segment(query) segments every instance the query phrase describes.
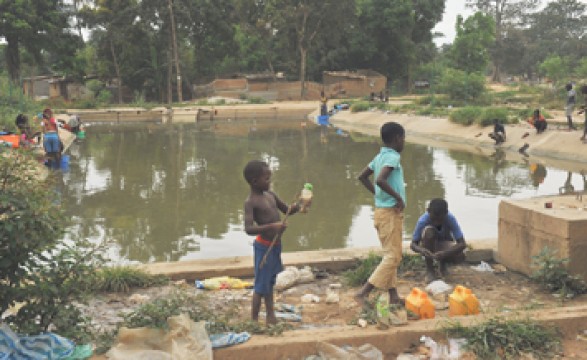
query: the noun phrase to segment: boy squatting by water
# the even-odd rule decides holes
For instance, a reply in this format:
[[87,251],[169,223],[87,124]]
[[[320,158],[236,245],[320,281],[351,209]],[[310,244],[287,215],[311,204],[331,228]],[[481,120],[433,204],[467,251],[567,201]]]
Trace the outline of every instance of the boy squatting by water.
[[[253,159],[245,166],[243,174],[250,187],[250,193],[244,204],[245,218],[245,233],[257,236],[253,245],[254,249],[254,269],[255,275],[251,314],[253,321],[257,321],[261,305],[261,300],[264,299],[266,312],[266,323],[269,325],[277,323],[274,307],[273,289],[277,276],[283,269],[281,257],[281,237],[287,226],[285,222],[280,221],[280,211],[285,214],[293,214],[299,210],[298,204],[293,204],[290,209],[273,191],[269,191],[272,173],[267,163]],[[266,261],[261,268],[260,263],[268,250]],[[274,237],[276,242],[273,248],[269,248]]]
[[[397,283],[397,269],[400,263],[402,256],[403,211],[405,207],[405,186],[400,154],[404,148],[405,138],[405,130],[399,123],[389,122],[383,125],[381,129],[381,137],[383,145],[380,151],[362,172],[358,178],[361,182],[374,196],[375,203],[374,222],[383,250],[383,257],[381,262],[361,289],[355,296],[357,302],[364,306],[369,293],[376,287],[388,291],[390,304],[404,304],[404,300],[399,297],[396,287]],[[370,177],[374,173],[375,185],[371,182]]]
[[441,277],[445,277],[448,273],[447,262],[458,262],[464,260],[464,252],[466,245],[462,231],[454,215],[448,211],[448,203],[443,199],[437,198],[431,200],[426,211],[419,219],[414,230],[411,248],[414,252],[421,254],[425,257],[426,266],[427,270],[425,279],[427,283],[434,281],[437,277],[435,272],[434,263],[435,259],[439,264],[439,268]]

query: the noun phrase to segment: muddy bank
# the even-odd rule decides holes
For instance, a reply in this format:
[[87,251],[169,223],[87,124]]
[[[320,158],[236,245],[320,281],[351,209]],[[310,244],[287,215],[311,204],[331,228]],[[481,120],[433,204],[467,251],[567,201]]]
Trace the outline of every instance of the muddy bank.
[[[406,114],[400,114],[377,111],[354,113],[347,111],[341,111],[331,117],[330,121],[337,127],[347,131],[357,132],[378,137],[380,128],[383,123],[390,121],[394,121],[403,125],[407,134],[407,141],[427,145],[471,152],[476,154],[488,156],[499,150],[505,152],[506,160],[521,162],[527,160],[538,161],[546,165],[577,172],[587,169],[587,145],[580,140],[583,131],[568,131],[566,125],[559,122],[552,122],[544,133],[537,135],[535,130],[529,125],[524,123],[511,125],[506,125],[507,141],[496,148],[493,140],[487,137],[494,127],[481,127],[477,125],[465,126],[452,123],[447,118],[429,117]],[[517,151],[525,144],[529,145],[525,155]]]

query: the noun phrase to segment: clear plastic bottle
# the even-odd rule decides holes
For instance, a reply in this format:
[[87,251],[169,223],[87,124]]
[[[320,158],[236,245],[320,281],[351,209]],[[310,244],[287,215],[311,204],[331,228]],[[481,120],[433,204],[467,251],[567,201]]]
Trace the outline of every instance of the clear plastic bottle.
[[306,213],[311,204],[313,195],[313,185],[310,183],[306,183],[303,188],[301,192],[300,197],[298,204],[300,208],[300,212],[305,213]]

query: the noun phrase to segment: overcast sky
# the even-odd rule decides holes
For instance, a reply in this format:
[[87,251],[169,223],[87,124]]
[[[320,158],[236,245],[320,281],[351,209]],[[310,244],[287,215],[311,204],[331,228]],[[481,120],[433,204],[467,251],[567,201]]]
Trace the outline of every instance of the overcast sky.
[[446,36],[434,39],[437,45],[441,45],[447,43],[452,43],[456,34],[455,27],[456,19],[459,14],[465,18],[472,14],[472,10],[465,8],[465,0],[446,0],[445,7],[445,12],[443,16],[442,21],[435,27],[433,31],[442,33]]

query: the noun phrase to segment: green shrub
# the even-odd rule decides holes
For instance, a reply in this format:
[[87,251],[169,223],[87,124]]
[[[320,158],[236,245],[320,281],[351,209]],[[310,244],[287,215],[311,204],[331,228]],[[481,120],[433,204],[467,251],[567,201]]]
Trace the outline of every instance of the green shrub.
[[468,102],[480,98],[485,92],[485,77],[481,74],[473,73],[469,74],[463,71],[455,69],[447,68],[442,75],[439,86],[439,91],[446,94],[454,101],[463,101]]
[[4,321],[20,333],[35,334],[48,331],[50,325],[55,332],[76,339],[83,339],[87,323],[73,304],[74,301],[83,301],[87,293],[82,283],[95,272],[96,264],[101,262],[102,258],[86,239],[61,241],[66,225],[66,220],[50,181],[44,180],[40,174],[38,162],[27,152],[13,151],[8,155],[0,156],[0,247],[4,253],[11,256],[3,256],[0,261],[0,314],[16,303],[23,304],[17,312],[7,317]]
[[518,359],[524,354],[531,354],[541,358],[550,358],[561,350],[561,336],[557,329],[550,326],[544,326],[532,320],[509,320],[498,318],[492,318],[480,324],[472,326],[464,326],[457,322],[449,323],[442,329],[450,338],[463,338],[467,341],[465,348],[473,352],[480,360],[507,359]]
[[532,265],[535,270],[530,277],[545,289],[553,293],[559,294],[563,299],[567,298],[571,298],[577,295],[587,293],[587,285],[580,277],[576,276],[570,275],[566,267],[569,261],[568,258],[561,259],[556,256],[557,251],[546,247],[537,255],[532,257]]
[[455,123],[468,126],[474,123],[478,123],[482,113],[483,109],[479,107],[475,106],[466,106],[468,107],[459,108],[451,112],[449,116],[449,120]]
[[509,115],[509,110],[506,108],[491,107],[485,108],[482,112],[480,118],[479,116],[478,123],[482,126],[486,126],[493,125],[493,120],[498,119],[502,124],[506,124],[510,123],[508,113]]
[[249,104],[264,104],[269,103],[268,101],[263,98],[259,97],[251,97],[247,99]]
[[[382,260],[382,256],[378,255],[372,251],[366,258],[359,261],[357,266],[342,273],[344,283],[350,286],[359,286],[365,283]],[[425,264],[422,256],[409,254],[404,253],[401,261],[398,267],[398,272],[415,271],[424,269]]]
[[128,292],[133,288],[141,288],[160,285],[163,285],[169,282],[169,278],[161,275],[152,275],[136,267],[122,266],[118,266],[114,267],[108,267],[100,269],[90,281],[89,287],[96,291],[113,292]]
[[369,102],[365,101],[359,101],[357,102],[353,102],[350,106],[350,111],[354,113],[359,112],[367,111],[370,109],[370,105]]

